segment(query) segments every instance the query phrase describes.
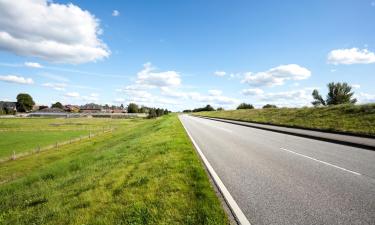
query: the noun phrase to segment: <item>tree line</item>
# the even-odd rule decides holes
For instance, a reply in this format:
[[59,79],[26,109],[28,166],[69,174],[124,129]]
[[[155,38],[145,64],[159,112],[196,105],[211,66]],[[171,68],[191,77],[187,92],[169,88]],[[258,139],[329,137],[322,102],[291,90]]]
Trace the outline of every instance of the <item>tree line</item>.
[[[357,98],[353,98],[354,94],[352,91],[352,87],[345,82],[343,83],[339,82],[335,83],[336,82],[332,82],[327,85],[328,91],[327,95],[325,99],[322,97],[317,89],[313,89],[312,96],[314,100],[311,102],[313,106],[317,107],[320,106],[324,106],[344,104],[354,104],[357,102]],[[188,109],[182,111],[185,113],[197,112],[206,111],[215,111],[215,109],[210,105],[206,105],[205,107],[197,108],[192,110]],[[243,109],[252,109],[256,108],[251,104],[247,103],[242,103],[237,106],[236,110]],[[267,104],[262,107],[264,109],[275,108],[279,108],[273,104]],[[216,111],[225,110],[221,107],[218,107]]]

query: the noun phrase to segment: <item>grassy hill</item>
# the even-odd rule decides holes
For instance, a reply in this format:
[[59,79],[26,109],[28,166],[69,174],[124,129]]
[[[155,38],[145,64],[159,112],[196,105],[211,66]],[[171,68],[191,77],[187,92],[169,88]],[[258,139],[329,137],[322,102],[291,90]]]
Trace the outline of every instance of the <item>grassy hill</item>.
[[315,107],[295,108],[261,109],[236,110],[204,112],[194,113],[198,115],[238,120],[245,121],[288,126],[317,129],[328,131],[334,131],[375,136],[375,104],[366,104],[364,105],[340,105],[334,106],[313,108]]
[[160,224],[227,224],[228,220],[214,191],[211,186],[204,169],[193,147],[176,115],[170,115],[155,119],[136,119],[126,120],[111,133],[105,134],[70,145],[63,146],[57,150],[45,151],[11,161],[0,163],[0,224]]

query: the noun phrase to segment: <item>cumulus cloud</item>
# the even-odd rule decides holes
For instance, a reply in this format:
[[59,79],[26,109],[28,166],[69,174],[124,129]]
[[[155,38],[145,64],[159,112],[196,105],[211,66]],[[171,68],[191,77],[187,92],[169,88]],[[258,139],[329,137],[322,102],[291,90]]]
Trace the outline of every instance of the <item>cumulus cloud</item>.
[[264,93],[265,92],[261,89],[257,88],[252,88],[254,89],[246,89],[242,90],[241,94],[242,93],[244,95],[260,95]]
[[45,83],[43,84],[42,85],[42,86],[51,88],[58,91],[65,91],[65,87],[68,85],[64,83]]
[[351,87],[353,87],[355,89],[359,89],[361,86],[358,84],[352,84]]
[[164,88],[160,90],[162,90],[162,94],[165,96],[182,99],[187,100],[191,100],[196,102],[200,102],[205,104],[222,105],[232,105],[238,103],[239,101],[238,99],[225,96],[222,95],[222,91],[218,90],[210,90],[209,89],[208,94],[202,94],[198,92],[185,92],[169,88]]
[[220,90],[210,90],[208,91],[209,95],[214,96],[218,96],[222,95],[222,91]]
[[40,64],[35,62],[26,62],[23,64],[27,67],[36,68],[42,68],[44,67]]
[[66,97],[75,98],[79,98],[80,96],[81,95],[77,92],[68,92],[67,94],[66,92],[64,96]]
[[116,103],[124,103],[125,101],[125,99],[123,98],[117,98],[113,101]]
[[[97,102],[99,99],[99,94],[95,93],[91,93],[90,95],[86,96],[82,96],[81,99],[85,101],[93,102]],[[79,97],[79,96],[80,95],[76,96]]]
[[32,79],[30,78],[25,78],[20,76],[12,75],[3,75],[5,76],[0,76],[0,81],[8,82],[9,83],[26,84],[32,84],[34,83]]
[[147,85],[153,87],[164,87],[179,86],[181,83],[181,79],[179,73],[175,71],[155,72],[156,69],[153,67],[151,63],[145,63],[144,66],[143,70],[140,71],[137,75],[137,79],[136,83],[142,85]]
[[78,7],[70,3],[65,5],[56,3],[46,0],[36,0],[32,1],[24,0],[16,1],[0,1],[0,50],[10,51],[18,55],[37,57],[50,61],[60,63],[67,63],[76,64],[99,60],[109,56],[110,52],[104,43],[98,37],[102,32],[99,25],[99,20],[89,12]]
[[363,104],[366,103],[375,103],[375,94],[371,94],[362,92],[358,94],[355,94],[355,98],[357,98],[359,103]]
[[310,106],[313,99],[311,94],[314,88],[303,88],[305,89],[286,91],[269,93],[265,93],[261,95],[258,96],[257,101],[258,99],[258,104],[259,106],[267,104],[274,104],[280,106],[291,107]]
[[118,10],[113,10],[112,15],[112,16],[116,17],[120,15],[120,12]]
[[340,49],[332,50],[328,55],[328,63],[336,65],[340,64],[344,64],[348,65],[353,64],[366,64],[375,63],[375,54],[372,52],[366,49],[350,48],[352,49]]
[[311,75],[311,71],[303,67],[296,64],[290,64],[286,65],[281,65],[264,72],[252,73],[251,72],[245,73],[244,79],[241,82],[246,83],[252,86],[270,86],[270,87],[279,85],[283,85],[286,80],[301,80],[309,78]]
[[216,76],[222,77],[226,75],[226,72],[224,71],[215,71],[214,74]]

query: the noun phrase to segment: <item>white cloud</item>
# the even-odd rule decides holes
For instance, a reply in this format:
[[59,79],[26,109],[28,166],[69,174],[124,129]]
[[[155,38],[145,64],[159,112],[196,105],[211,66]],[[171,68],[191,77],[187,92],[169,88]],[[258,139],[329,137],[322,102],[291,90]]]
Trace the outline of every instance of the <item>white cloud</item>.
[[66,92],[64,96],[66,97],[75,98],[79,98],[80,96],[81,95],[77,92],[68,92],[67,94]]
[[354,97],[358,99],[358,102],[362,104],[367,103],[375,103],[375,94],[370,94],[362,92],[358,94],[357,95],[356,93]]
[[214,96],[218,96],[222,95],[222,91],[220,90],[210,90],[208,91],[209,95]]
[[102,32],[99,25],[99,20],[87,10],[83,10],[77,6],[70,3],[65,5],[46,0],[36,0],[32,1],[22,0],[16,1],[0,1],[0,49],[12,52],[18,55],[36,57],[44,59],[52,62],[76,64],[99,60],[109,56],[110,52],[104,43],[98,37]]
[[45,83],[43,84],[42,85],[42,86],[51,88],[58,91],[65,91],[65,87],[68,85],[64,83]]
[[[95,93],[91,93],[90,95],[86,96],[82,96],[81,99],[85,101],[96,102],[99,100],[99,94]],[[79,97],[79,95],[77,92],[78,96],[76,97]]]
[[240,101],[237,99],[225,96],[222,95],[222,91],[218,90],[209,90],[207,95],[202,94],[198,92],[184,92],[173,89],[167,88],[162,88],[162,94],[166,96],[181,99],[187,100],[191,100],[196,102],[200,102],[205,104],[222,105],[232,105],[237,103]]
[[25,78],[20,76],[12,75],[6,75],[4,76],[0,76],[0,81],[8,82],[9,83],[26,84],[32,84],[34,83],[32,79],[30,78]]
[[124,103],[125,101],[125,99],[123,98],[117,98],[113,101],[116,103]]
[[246,89],[242,90],[241,94],[242,93],[244,95],[260,95],[264,93],[265,92],[261,89],[257,88],[252,88],[254,89]]
[[112,15],[112,16],[116,17],[120,15],[120,12],[118,10],[113,10]]
[[375,54],[372,52],[366,49],[350,48],[352,49],[340,49],[332,50],[328,55],[328,63],[336,65],[341,64],[347,64],[345,65],[354,64],[366,64],[375,63]]
[[296,64],[290,64],[286,65],[281,65],[264,72],[252,73],[251,72],[245,73],[244,79],[241,82],[246,83],[252,86],[270,86],[283,85],[286,80],[301,80],[309,78],[311,76],[311,72],[307,69]]
[[26,62],[23,64],[27,67],[36,68],[42,68],[44,67],[40,64],[35,62]]
[[351,86],[355,89],[359,89],[360,87],[360,85],[358,84],[352,84]]
[[224,71],[215,71],[214,74],[216,76],[222,77],[226,75],[226,72]]
[[138,74],[136,83],[142,85],[147,85],[151,87],[164,87],[179,86],[181,83],[181,79],[179,73],[175,72],[176,71],[155,72],[154,73],[155,69],[154,66],[153,68],[151,63],[145,63],[144,66],[143,70],[141,70]]
[[312,96],[312,92],[314,88],[303,88],[305,89],[279,92],[269,93],[265,93],[261,95],[258,96],[258,101],[257,105],[274,104],[280,106],[290,107],[309,106],[311,105],[311,101],[313,100]]

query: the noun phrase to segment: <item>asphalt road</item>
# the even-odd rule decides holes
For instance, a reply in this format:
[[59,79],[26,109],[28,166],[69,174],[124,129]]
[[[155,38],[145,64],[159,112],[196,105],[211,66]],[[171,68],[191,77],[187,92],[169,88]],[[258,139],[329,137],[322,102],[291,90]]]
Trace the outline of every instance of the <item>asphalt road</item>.
[[375,224],[375,151],[368,150],[274,132],[217,121],[183,115],[180,119],[210,163],[247,218],[253,225],[272,224],[284,225],[323,224],[331,225],[338,224]]

